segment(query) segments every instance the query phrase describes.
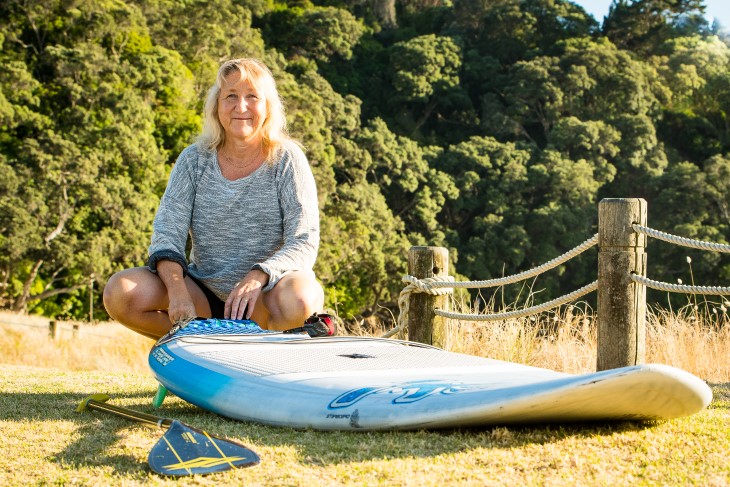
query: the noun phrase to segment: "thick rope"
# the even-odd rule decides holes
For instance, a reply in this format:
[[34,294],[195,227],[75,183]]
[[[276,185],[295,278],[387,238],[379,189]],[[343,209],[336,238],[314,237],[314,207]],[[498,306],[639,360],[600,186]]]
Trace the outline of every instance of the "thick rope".
[[[530,278],[554,268],[594,246],[598,243],[598,233],[591,237],[573,249],[535,268],[510,276],[488,280],[455,282],[452,276],[438,277],[419,279],[413,276],[407,275],[403,277],[403,282],[409,283],[401,292],[398,299],[399,309],[399,315],[396,327],[381,335],[384,339],[393,336],[405,329],[409,306],[409,297],[412,292],[423,292],[435,295],[444,295],[452,292],[454,288],[478,288],[502,286]],[[595,289],[586,290],[590,285],[561,298],[539,305],[543,307],[552,303],[557,303],[544,309],[548,309],[558,306],[564,302],[557,302],[564,298],[566,303],[581,296],[575,294],[585,290],[584,295]],[[495,320],[504,318],[482,318],[482,320]],[[448,312],[440,310],[435,310],[436,314]],[[529,314],[527,309],[518,312]],[[467,316],[481,316],[479,315],[463,315]],[[498,315],[483,315],[487,316],[500,316]]]
[[674,284],[656,281],[637,274],[631,274],[632,281],[646,286],[656,290],[681,293],[692,294],[717,295],[730,295],[730,287],[710,286],[694,286]]
[[[569,251],[535,268],[510,276],[486,280],[454,282],[452,277],[447,280],[435,278],[428,278],[420,280],[412,276],[404,276],[403,281],[414,285],[417,292],[427,292],[435,295],[432,291],[438,288],[478,288],[495,287],[510,284],[536,276],[554,268],[596,245],[598,242],[598,234],[595,235]],[[405,291],[410,288],[408,286],[403,290]]]
[[698,249],[726,253],[730,253],[730,245],[701,241],[678,236],[670,234],[657,230],[637,224],[633,224],[632,226],[635,231],[652,237],[661,240],[682,246]]
[[451,293],[454,290],[450,287],[437,287],[440,285],[451,283],[453,284],[453,277],[449,276],[426,278],[420,280],[412,276],[407,275],[402,278],[403,282],[408,282],[408,284],[401,292],[398,299],[399,311],[399,316],[397,322],[397,326],[382,335],[381,338],[388,338],[397,334],[404,330],[407,325],[406,320],[408,313],[410,300],[409,297],[412,292],[423,292],[435,295],[443,295]]
[[543,312],[575,300],[597,289],[598,285],[597,281],[593,282],[571,293],[539,305],[524,309],[507,312],[483,315],[477,314],[466,314],[449,312],[438,309],[435,309],[435,315],[453,319],[473,321],[496,321],[522,317]]
[[[454,282],[452,277],[418,279],[412,276],[404,276],[403,281],[409,283],[401,292],[398,300],[400,311],[397,326],[381,336],[386,338],[401,332],[406,326],[405,320],[409,306],[409,297],[412,292],[423,292],[435,295],[449,294],[455,288],[476,288],[495,287],[510,284],[536,276],[558,266],[597,244],[600,235],[595,235],[570,251],[538,267],[510,276],[487,280]],[[542,312],[574,300],[597,289],[596,281],[569,294],[537,306],[515,311],[485,315],[456,313],[435,309],[435,314],[446,318],[477,321],[495,321],[521,317]],[[634,231],[661,240],[682,246],[699,249],[726,253],[730,253],[730,245],[701,241],[673,235],[637,224],[632,224]],[[692,294],[725,295],[730,294],[730,288],[715,286],[688,286],[659,282],[632,273],[631,280],[657,290]]]

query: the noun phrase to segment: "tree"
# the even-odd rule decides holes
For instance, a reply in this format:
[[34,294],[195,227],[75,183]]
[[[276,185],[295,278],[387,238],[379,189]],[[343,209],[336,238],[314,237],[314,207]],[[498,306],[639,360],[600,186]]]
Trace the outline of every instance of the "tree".
[[[151,45],[139,10],[116,3],[90,2],[70,11],[69,15],[49,24],[45,21],[61,14],[59,5],[12,3],[1,14],[16,21],[3,47],[3,56],[13,67],[12,75],[20,75],[25,89],[17,95],[18,79],[2,78],[3,95],[11,104],[13,117],[0,133],[0,145],[7,174],[1,187],[3,204],[7,208],[2,241],[13,258],[4,260],[2,273],[6,282],[3,299],[17,310],[40,303],[47,312],[68,313],[73,301],[53,298],[87,286],[91,275],[103,280],[113,270],[143,261],[158,195],[164,184],[166,151],[158,142],[179,143],[164,134],[184,134],[189,130],[190,118],[185,116],[177,122],[165,117],[171,112],[187,114],[185,94],[193,95],[184,83],[191,78],[177,57]],[[179,73],[177,77],[157,79],[164,87],[155,85],[156,73]]]
[[584,38],[570,40],[564,44],[564,53],[560,58],[560,73],[567,73],[564,79],[566,98],[566,108],[572,114],[582,119],[597,118],[611,120],[628,114],[637,115],[655,115],[660,111],[660,107],[668,100],[669,94],[655,67],[648,63],[637,59],[629,53],[618,48],[606,40],[594,41]]
[[694,36],[675,39],[666,43],[662,48],[665,62],[660,66],[660,71],[672,94],[671,101],[667,105],[667,129],[683,138],[677,148],[686,157],[698,163],[708,157],[730,147],[730,124],[726,115],[730,109],[730,48],[716,37],[702,38]]
[[144,15],[151,40],[156,45],[178,53],[188,69],[192,72],[196,91],[201,101],[197,108],[201,108],[205,92],[212,83],[220,63],[224,60],[243,57],[252,57],[263,58],[265,54],[264,42],[259,31],[252,27],[253,15],[265,15],[268,9],[266,0],[211,0],[203,2],[192,0],[146,0],[134,2]]
[[563,0],[458,0],[454,2],[453,27],[466,41],[469,45],[478,50],[479,54],[494,56],[507,65],[531,57],[534,53],[551,54],[560,41],[588,36],[597,30],[597,22],[580,7],[571,2]]
[[[529,140],[538,145],[544,145],[548,135],[564,110],[564,94],[558,78],[558,59],[553,57],[541,57],[528,61],[521,61],[512,66],[509,77],[500,95],[500,102],[486,97],[485,101],[492,101],[484,104],[484,110],[495,112],[501,111],[511,123],[505,125],[522,138]],[[484,119],[498,122],[501,120],[493,115]]]
[[514,143],[502,143],[491,137],[472,137],[462,143],[451,146],[438,158],[436,167],[453,177],[460,196],[445,205],[442,221],[445,228],[449,228],[448,237],[450,245],[457,249],[459,256],[459,272],[476,279],[501,276],[505,266],[512,271],[522,264],[531,246],[524,223],[526,214],[528,210],[524,196],[528,178],[528,164],[532,152]]
[[[261,58],[271,67],[287,107],[290,130],[304,145],[317,182],[323,235],[316,270],[327,290],[328,304],[355,318],[392,302],[399,289],[408,244],[440,244],[450,246],[455,272],[475,278],[494,277],[539,265],[595,234],[597,200],[603,197],[645,197],[649,202],[653,227],[722,242],[729,240],[727,170],[730,147],[730,51],[724,37],[713,37],[701,16],[702,0],[616,0],[602,30],[581,8],[566,0],[300,0],[283,2],[263,0],[149,0],[11,0],[0,5],[0,241],[0,297],[2,307],[24,307],[49,314],[85,315],[85,288],[92,273],[100,282],[115,269],[144,262],[152,217],[171,165],[199,128],[203,100],[222,60],[246,55]],[[540,279],[543,300],[595,278],[595,263],[589,255]],[[682,250],[651,250],[657,278],[682,272]],[[696,280],[730,275],[727,258],[714,256],[694,267]]]
[[[726,182],[722,180],[728,173],[728,158],[721,156],[715,156],[706,161],[703,168],[686,161],[670,165],[664,175],[656,180],[655,194],[651,206],[666,210],[653,213],[653,226],[670,233],[696,239],[727,244],[729,227],[726,218],[727,214],[724,210],[730,201]],[[666,280],[673,281],[678,278],[687,279],[688,274],[685,262],[687,256],[692,256],[692,270],[697,283],[707,285],[729,275],[730,263],[725,255],[711,252],[701,252],[674,245],[657,245],[652,251],[652,271],[655,275],[666,276]]]
[[609,8],[609,12],[603,24],[603,34],[620,48],[649,54],[667,40],[685,35],[688,30],[693,29],[709,33],[709,27],[704,17],[705,6],[703,0],[614,0]]
[[395,100],[407,103],[411,106],[413,119],[406,122],[410,134],[416,134],[443,101],[452,92],[458,90],[459,80],[459,71],[461,67],[461,51],[457,42],[451,38],[432,35],[425,35],[394,44],[391,49],[390,57],[392,81],[396,94]]
[[444,245],[445,237],[438,221],[438,216],[446,202],[457,197],[459,192],[451,176],[433,167],[431,161],[438,158],[440,151],[433,147],[422,148],[414,141],[392,133],[382,119],[376,119],[363,129],[357,140],[360,146],[366,150],[371,160],[367,176],[369,181],[381,189],[389,208],[396,216],[404,221],[406,230],[412,244],[424,244],[429,241],[432,245]]
[[332,58],[351,59],[352,51],[363,32],[363,25],[351,13],[344,9],[333,7],[313,7],[309,8],[293,7],[276,9],[264,16],[263,31],[267,42],[282,51],[288,58],[303,57],[322,62],[328,61]]

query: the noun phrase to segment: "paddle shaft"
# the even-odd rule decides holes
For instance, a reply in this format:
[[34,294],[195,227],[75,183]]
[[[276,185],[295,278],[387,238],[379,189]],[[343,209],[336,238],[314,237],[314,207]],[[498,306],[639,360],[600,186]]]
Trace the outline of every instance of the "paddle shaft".
[[163,429],[167,428],[171,425],[173,420],[165,418],[162,418],[117,406],[112,405],[105,402],[97,401],[93,399],[89,399],[86,403],[86,407],[93,410],[97,410],[110,413],[127,419],[143,423],[151,426],[155,426]]

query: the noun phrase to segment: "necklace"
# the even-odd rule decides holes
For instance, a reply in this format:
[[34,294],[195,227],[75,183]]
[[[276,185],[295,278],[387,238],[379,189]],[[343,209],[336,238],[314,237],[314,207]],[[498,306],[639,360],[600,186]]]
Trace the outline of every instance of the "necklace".
[[252,157],[246,162],[242,164],[236,162],[229,156],[222,152],[218,152],[223,158],[224,162],[228,165],[236,168],[243,169],[251,165],[257,161],[261,152],[260,147],[256,152],[253,157]]

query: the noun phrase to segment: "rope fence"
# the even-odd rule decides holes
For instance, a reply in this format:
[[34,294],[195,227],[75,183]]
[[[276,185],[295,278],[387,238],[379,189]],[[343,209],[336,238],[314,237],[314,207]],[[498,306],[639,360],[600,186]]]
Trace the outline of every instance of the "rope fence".
[[[567,252],[537,267],[509,276],[487,280],[455,282],[452,276],[403,276],[403,282],[407,284],[401,292],[398,301],[400,312],[396,326],[382,336],[389,337],[404,331],[407,326],[413,327],[413,319],[409,320],[410,304],[414,294],[423,293],[432,296],[442,296],[452,293],[455,288],[482,288],[508,285],[540,275],[576,257],[594,246],[599,246],[599,279],[575,291],[542,304],[523,309],[489,314],[456,313],[433,306],[432,315],[450,319],[476,321],[496,321],[522,317],[543,312],[571,302],[593,291],[598,291],[599,341],[598,370],[642,362],[646,304],[646,287],[669,292],[712,295],[730,295],[730,287],[712,286],[692,286],[659,282],[646,277],[646,236],[676,245],[708,251],[730,253],[730,245],[696,240],[669,234],[646,226],[646,202],[641,199],[606,199],[599,202],[599,233]],[[600,347],[602,338],[615,344],[605,347],[608,358],[602,357]],[[615,340],[617,330],[624,335],[622,340]],[[429,330],[433,330],[434,323],[423,323]],[[617,309],[616,302],[625,304],[624,309]],[[433,336],[444,334],[433,332],[420,335]],[[606,328],[602,332],[600,323]],[[409,337],[413,331],[409,328]]]
[[453,278],[431,278],[419,279],[409,275],[403,277],[403,281],[409,283],[410,288],[407,286],[404,290],[416,290],[419,292],[427,292],[431,293],[434,289],[443,288],[481,288],[496,287],[514,283],[542,274],[566,262],[579,255],[585,251],[597,245],[599,236],[597,234],[565,253],[537,267],[514,275],[498,278],[486,280],[454,282]]
[[[434,295],[450,294],[454,288],[481,288],[496,287],[514,283],[534,277],[555,268],[597,245],[599,236],[596,234],[569,251],[535,268],[513,275],[488,280],[468,281],[455,282],[453,277],[449,276],[418,279],[408,274],[401,279],[408,285],[400,292],[398,303],[399,307],[399,318],[396,327],[381,336],[387,338],[399,333],[407,327],[405,318],[409,311],[409,297],[414,291]],[[510,312],[487,315],[454,313],[439,309],[433,310],[436,315],[453,319],[481,321],[493,321],[535,314],[561,305],[572,301],[595,290],[595,282],[570,294],[535,307]]]
[[576,300],[579,298],[596,290],[599,282],[595,281],[594,282],[568,294],[542,304],[523,309],[506,312],[489,314],[466,314],[449,312],[436,309],[435,313],[440,316],[453,319],[475,321],[497,321],[518,318],[540,313],[549,310]]
[[726,253],[730,253],[730,245],[709,242],[691,239],[674,235],[650,228],[637,224],[633,224],[632,228],[638,233],[650,236],[656,239],[661,240],[681,246],[691,248]]
[[631,276],[632,281],[653,289],[662,291],[698,295],[696,294],[711,295],[730,295],[730,287],[710,286],[696,286],[675,284],[656,281],[633,273]]

